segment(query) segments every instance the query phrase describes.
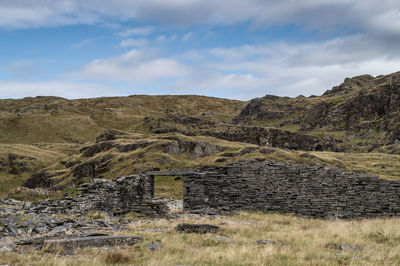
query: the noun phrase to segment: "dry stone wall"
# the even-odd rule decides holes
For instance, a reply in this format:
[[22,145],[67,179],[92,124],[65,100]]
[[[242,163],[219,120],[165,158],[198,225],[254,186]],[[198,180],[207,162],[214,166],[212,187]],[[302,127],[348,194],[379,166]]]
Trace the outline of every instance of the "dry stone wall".
[[345,173],[337,168],[322,167],[269,162],[261,162],[253,160],[239,161],[224,167],[210,168],[201,173],[190,173],[184,176],[184,209],[199,213],[217,213],[241,210],[251,210],[274,211],[312,217],[319,217],[358,218],[385,216],[400,216],[400,181],[392,181],[380,179],[376,176],[354,173]]

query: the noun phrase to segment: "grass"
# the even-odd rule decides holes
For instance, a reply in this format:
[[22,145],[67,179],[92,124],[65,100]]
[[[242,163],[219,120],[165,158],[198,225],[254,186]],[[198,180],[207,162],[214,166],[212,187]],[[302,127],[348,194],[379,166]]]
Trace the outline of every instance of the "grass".
[[[0,263],[16,265],[105,265],[113,264],[148,265],[398,265],[400,261],[400,220],[386,218],[376,219],[345,221],[339,220],[333,221],[310,219],[270,213],[250,212],[242,212],[229,216],[197,219],[181,218],[177,220],[154,219],[141,223],[131,224],[127,235],[143,236],[144,243],[131,247],[121,247],[114,250],[90,249],[77,250],[73,256],[66,257],[32,251],[25,254],[15,254],[3,252],[0,257]],[[207,223],[220,226],[221,230],[216,234],[228,237],[234,242],[231,243],[215,238],[215,234],[207,234],[203,235],[179,233],[173,229],[177,224],[182,222],[197,223]],[[160,239],[163,249],[159,251],[150,251],[145,245]],[[143,228],[159,228],[166,227],[171,229],[165,232],[142,232]],[[259,245],[255,242],[261,239],[276,241],[281,244],[274,244]],[[351,246],[346,250],[338,250],[326,247],[333,244]]]
[[359,171],[379,176],[379,177],[387,179],[398,180],[400,179],[400,155],[389,154],[379,153],[345,153],[323,152],[310,152],[310,154],[314,155],[320,159],[325,160],[328,162],[340,161],[347,171]]
[[118,264],[126,264],[130,262],[131,261],[131,257],[129,253],[125,251],[125,252],[121,250],[112,250],[114,251],[109,251],[104,254],[103,257],[103,262],[108,265],[109,264],[113,264],[111,265]]
[[155,176],[154,179],[154,196],[157,198],[167,198],[171,199],[182,200],[183,198],[183,182],[182,178],[176,180],[177,177],[173,176]]

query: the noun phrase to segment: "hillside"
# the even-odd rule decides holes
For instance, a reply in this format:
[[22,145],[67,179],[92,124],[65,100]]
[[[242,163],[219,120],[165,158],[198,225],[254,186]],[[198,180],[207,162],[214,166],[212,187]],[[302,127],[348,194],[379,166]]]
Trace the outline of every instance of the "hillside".
[[[201,96],[153,96],[137,95],[121,97],[69,100],[56,97],[42,97],[0,100],[0,196],[4,198],[10,191],[16,197],[27,197],[33,199],[40,196],[42,192],[30,189],[49,188],[75,194],[72,187],[94,177],[114,178],[118,176],[158,169],[190,169],[213,165],[221,165],[244,158],[257,158],[262,160],[285,161],[302,164],[316,164],[336,166],[348,171],[357,171],[375,174],[383,178],[396,179],[400,177],[400,152],[398,139],[400,131],[400,72],[385,76],[374,77],[367,75],[346,79],[343,83],[319,96],[289,98],[269,95],[246,102]],[[22,185],[28,189],[11,189]]]
[[202,117],[205,121],[222,122],[229,121],[232,116],[240,111],[245,103],[238,101],[198,96],[157,96],[133,95],[135,96],[70,100],[56,97],[44,97],[26,98],[15,100],[0,100],[0,143],[19,143],[30,144],[42,142],[49,143],[63,142],[76,143],[82,143],[95,140],[95,137],[107,129],[147,131],[143,124],[146,117],[156,118],[165,116],[172,113],[184,114],[196,117]]

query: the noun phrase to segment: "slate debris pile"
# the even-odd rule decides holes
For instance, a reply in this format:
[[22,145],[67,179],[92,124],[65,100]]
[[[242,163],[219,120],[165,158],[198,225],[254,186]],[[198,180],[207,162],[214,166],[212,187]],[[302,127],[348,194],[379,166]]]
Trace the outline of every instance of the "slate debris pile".
[[49,214],[39,213],[31,209],[32,205],[26,203],[10,199],[8,200],[0,201],[0,251],[23,251],[28,248],[40,249],[44,247],[53,248],[60,246],[67,249],[73,249],[79,247],[94,246],[109,246],[138,243],[140,239],[133,237],[119,237],[107,236],[110,234],[128,229],[129,220],[123,219],[117,217],[111,218],[110,217],[99,219],[88,219],[84,217],[70,216],[60,216]]
[[32,203],[31,210],[42,213],[60,213],[72,215],[81,215],[91,211],[100,211],[116,215],[124,214],[130,212],[136,212],[153,217],[162,216],[169,212],[167,204],[164,200],[153,198],[154,194],[154,179],[149,176],[139,175],[121,176],[117,180],[103,179],[93,179],[91,182],[82,184],[79,188],[81,194],[76,197],[65,197],[61,199],[53,200],[47,200],[37,203]]

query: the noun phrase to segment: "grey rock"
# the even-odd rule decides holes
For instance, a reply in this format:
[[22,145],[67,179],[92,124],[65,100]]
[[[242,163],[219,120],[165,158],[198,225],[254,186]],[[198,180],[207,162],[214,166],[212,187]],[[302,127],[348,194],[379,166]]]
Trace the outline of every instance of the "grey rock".
[[14,225],[16,224],[9,223],[8,225],[7,223],[7,228],[10,233],[10,235],[14,236],[18,236],[19,234],[19,232],[16,226]]
[[255,242],[259,245],[271,245],[284,247],[285,246],[289,246],[289,244],[279,241],[272,240],[268,240],[260,239],[262,240],[258,240]]
[[220,228],[217,226],[215,226],[207,224],[193,224],[181,223],[183,224],[179,224],[175,229],[179,232],[186,233],[194,233],[201,234],[212,233],[216,233]]
[[48,231],[48,228],[45,226],[36,226],[38,227],[34,227],[33,231],[37,233],[42,233]]
[[143,237],[119,236],[92,236],[90,237],[83,237],[64,239],[45,240],[43,243],[46,247],[50,248],[62,247],[66,249],[72,249],[90,247],[116,246],[123,245],[132,245],[137,244],[143,242]]
[[349,245],[338,243],[329,243],[324,246],[327,248],[332,249],[346,251],[350,251],[357,252],[360,250],[357,247]]
[[229,243],[233,243],[233,240],[230,238],[225,236],[219,235],[215,235],[214,238],[216,240],[225,242]]
[[162,228],[148,228],[140,230],[143,232],[165,232],[171,229],[164,227]]
[[188,154],[191,159],[195,159],[214,154],[222,151],[227,148],[220,146],[208,143],[200,142],[195,142],[183,141],[178,139],[178,140],[172,142],[162,146],[163,151],[169,154],[173,155],[177,155]]
[[65,234],[65,233],[68,229],[71,226],[58,226],[52,229],[52,230],[48,232],[48,235],[58,235]]
[[152,244],[147,244],[146,246],[149,250],[154,251],[159,251],[163,250],[163,248],[160,240],[157,240],[151,243]]

